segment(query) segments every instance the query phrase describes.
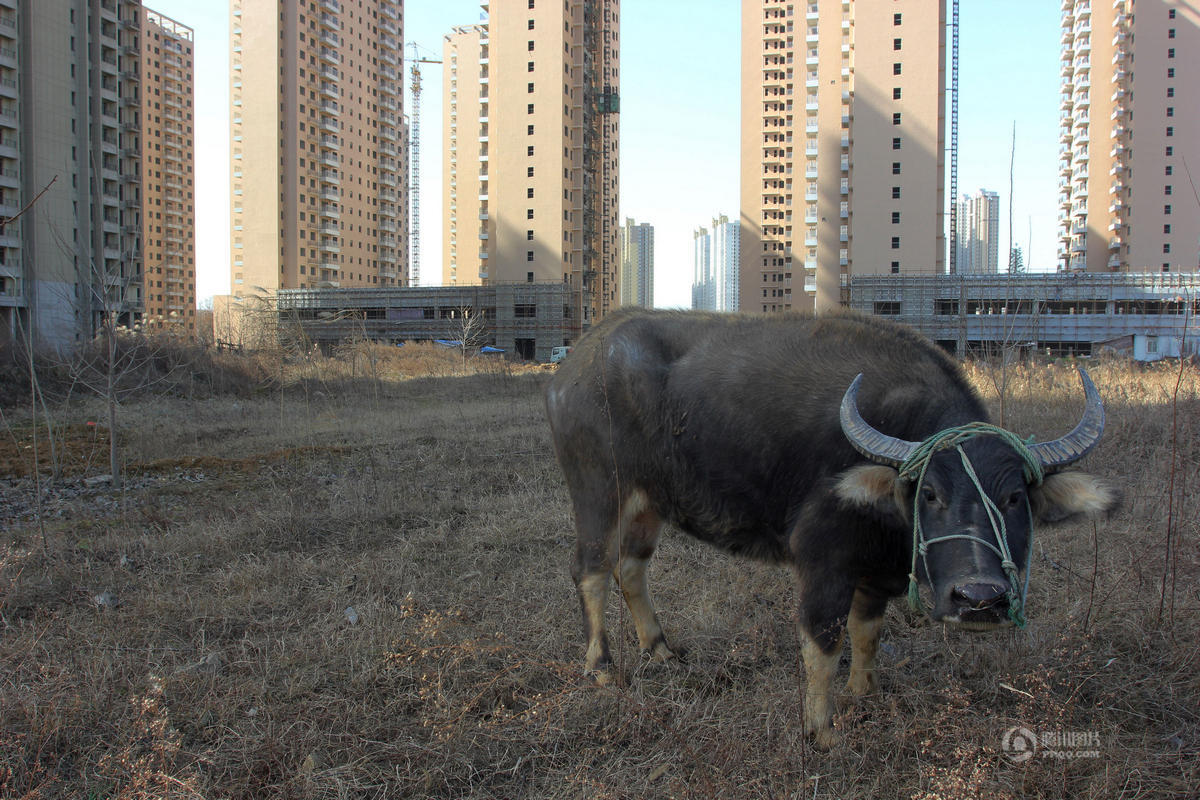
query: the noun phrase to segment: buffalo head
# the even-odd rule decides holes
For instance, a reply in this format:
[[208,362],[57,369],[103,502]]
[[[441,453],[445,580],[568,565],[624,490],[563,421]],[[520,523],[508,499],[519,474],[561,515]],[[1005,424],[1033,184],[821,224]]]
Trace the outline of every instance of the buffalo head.
[[870,507],[889,516],[898,516],[913,534],[915,578],[933,592],[932,619],[978,631],[1010,624],[1010,600],[1024,597],[1016,576],[1025,571],[1034,522],[1058,522],[1083,514],[1097,514],[1111,510],[1118,500],[1117,492],[1090,474],[1060,471],[1083,457],[1098,443],[1104,427],[1104,409],[1097,390],[1085,371],[1079,370],[1087,401],[1083,416],[1072,432],[1057,440],[1027,445],[1008,433],[984,424],[979,434],[969,433],[933,447],[889,436],[868,424],[859,412],[857,397],[862,375],[858,375],[844,395],[840,411],[841,428],[854,448],[877,464],[855,467],[841,476],[836,490],[844,503]]

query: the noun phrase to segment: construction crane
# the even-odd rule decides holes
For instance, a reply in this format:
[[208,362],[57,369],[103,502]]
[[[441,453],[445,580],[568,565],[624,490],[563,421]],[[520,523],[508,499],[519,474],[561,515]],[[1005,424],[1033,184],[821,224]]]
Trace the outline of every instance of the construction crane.
[[409,232],[410,236],[410,273],[409,285],[416,286],[420,284],[420,206],[419,202],[420,190],[420,108],[421,78],[420,63],[442,64],[441,60],[421,58],[416,42],[409,42],[407,46],[412,48],[413,54],[411,58],[404,59],[410,62],[412,109],[409,135],[410,143],[410,196],[411,206]]
[[963,232],[958,229],[958,148],[959,86],[959,0],[952,0],[952,41],[951,114],[950,155],[951,160],[950,171],[950,206],[951,212],[950,225],[949,274],[956,274],[967,266],[958,264],[958,241]]

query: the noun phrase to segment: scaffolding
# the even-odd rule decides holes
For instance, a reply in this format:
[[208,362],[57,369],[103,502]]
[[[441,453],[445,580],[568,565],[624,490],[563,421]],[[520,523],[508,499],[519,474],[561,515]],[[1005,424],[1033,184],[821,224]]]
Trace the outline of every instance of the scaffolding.
[[500,282],[487,285],[353,289],[304,289],[280,290],[275,296],[276,310],[281,327],[298,325],[308,339],[324,347],[351,340],[369,340],[395,343],[461,338],[463,313],[468,312],[484,322],[479,340],[525,359],[546,362],[553,347],[575,343],[585,327],[573,307],[571,288],[564,282]]
[[907,324],[955,354],[988,353],[1004,347],[1054,354],[1090,354],[1106,347],[1135,354],[1148,337],[1169,340],[1181,354],[1196,353],[1200,336],[1200,275],[1188,273],[1054,273],[1050,274],[973,274],[909,276],[852,276],[843,287],[842,304],[854,310]]

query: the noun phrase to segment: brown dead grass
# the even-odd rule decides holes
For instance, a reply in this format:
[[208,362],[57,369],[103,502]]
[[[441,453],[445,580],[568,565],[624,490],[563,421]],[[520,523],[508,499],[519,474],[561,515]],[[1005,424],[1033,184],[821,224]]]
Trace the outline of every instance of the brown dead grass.
[[[1042,531],[1037,537],[1028,629],[998,636],[966,636],[924,624],[892,604],[881,656],[882,694],[842,706],[837,721],[847,745],[831,755],[813,752],[802,738],[799,688],[802,683],[786,570],[731,558],[678,535],[666,535],[651,572],[667,632],[689,652],[685,663],[663,669],[640,663],[628,618],[613,597],[611,621],[624,682],[601,689],[582,679],[580,623],[568,567],[573,540],[568,500],[551,449],[540,398],[543,377],[506,371],[432,379],[365,379],[361,363],[350,374],[247,397],[134,400],[122,413],[138,421],[123,441],[129,461],[146,467],[123,498],[90,491],[58,499],[65,511],[46,518],[46,554],[29,515],[7,521],[0,557],[0,797],[371,797],[830,797],[1194,797],[1200,782],[1200,558],[1196,485],[1200,485],[1200,380],[1191,366],[1183,375],[1172,428],[1173,365],[1137,368],[1113,361],[1088,365],[1108,404],[1107,437],[1085,466],[1125,487],[1127,503],[1110,521]],[[1081,405],[1077,381],[1067,364],[1021,368],[1010,408],[1010,427],[1024,434],[1056,435],[1074,423]],[[1019,724],[1035,731],[1098,732],[1100,758],[1011,762],[1000,748],[1004,731]],[[1173,502],[1176,590],[1159,617],[1169,501]],[[96,418],[86,403],[61,410],[72,426]],[[29,481],[9,481],[4,492],[30,492]],[[1174,500],[1167,494],[1174,435]]]

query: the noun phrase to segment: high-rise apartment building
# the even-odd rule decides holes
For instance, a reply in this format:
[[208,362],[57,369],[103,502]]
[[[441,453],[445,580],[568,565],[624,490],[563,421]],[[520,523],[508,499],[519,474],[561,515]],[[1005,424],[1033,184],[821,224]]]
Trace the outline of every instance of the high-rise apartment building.
[[693,276],[691,308],[695,310],[715,310],[715,282],[712,271],[712,240],[708,230],[701,226],[693,232]]
[[648,223],[636,223],[634,219],[628,217],[625,223],[620,229],[620,268],[621,306],[632,305],[648,308],[654,307],[654,227]]
[[712,219],[711,230],[701,227],[694,232],[694,275],[692,308],[719,311],[737,311],[739,307],[740,265],[740,225],[735,221],[731,222],[725,214]]
[[750,311],[829,309],[839,305],[843,280],[850,274],[935,273],[943,271],[945,29],[946,0],[742,0],[741,231],[740,309]]
[[448,284],[561,281],[572,288],[573,314],[585,327],[619,304],[619,254],[618,225],[619,2],[615,0],[532,0],[528,3],[487,3],[488,23],[455,28],[445,39],[443,57],[445,151],[443,165],[443,281]]
[[103,3],[80,0],[0,1],[0,214],[7,218],[26,212],[0,229],[0,337],[20,336],[29,331],[42,346],[67,347],[92,337],[107,316],[120,325],[134,326],[141,321],[144,310],[141,102],[141,4],[135,0],[113,0]]
[[1062,0],[1062,112],[1060,176],[1060,269],[1096,271],[1196,271],[1200,262],[1200,219],[1185,164],[1200,164],[1200,87],[1194,77],[1200,73],[1200,4],[1195,0]]
[[957,239],[957,255],[955,266],[957,273],[996,273],[999,268],[999,198],[997,193],[981,189],[973,196],[963,195],[955,206]]
[[194,335],[196,299],[193,94],[194,78],[193,29],[151,10],[143,8],[141,32],[142,88],[141,109],[142,137],[141,182],[143,193],[144,303],[145,324],[152,328],[167,328]]
[[403,21],[401,0],[231,0],[232,288],[234,298],[268,294],[279,288],[382,287],[408,284],[407,140],[402,107]]

